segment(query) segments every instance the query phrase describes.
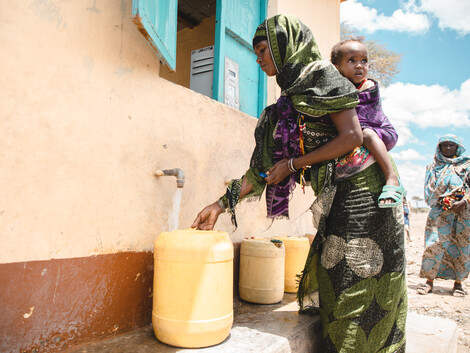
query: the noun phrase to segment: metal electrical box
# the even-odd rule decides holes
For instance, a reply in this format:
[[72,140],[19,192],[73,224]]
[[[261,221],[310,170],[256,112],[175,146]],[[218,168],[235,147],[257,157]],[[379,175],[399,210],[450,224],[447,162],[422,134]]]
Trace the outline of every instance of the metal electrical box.
[[[204,48],[198,49],[191,52],[190,88],[190,89],[212,98],[213,94],[213,82],[214,60],[214,46],[209,46]],[[239,65],[234,61],[226,57],[225,56],[224,77],[224,103],[237,109],[240,109],[239,86]]]
[[239,96],[239,66],[236,62],[232,60],[225,56],[224,86],[224,103],[228,105],[237,109],[241,108],[240,107]]
[[198,49],[191,52],[191,59],[190,82],[190,89],[205,95],[212,98],[213,87],[212,89],[213,81],[214,59],[214,46],[209,46],[204,48]]

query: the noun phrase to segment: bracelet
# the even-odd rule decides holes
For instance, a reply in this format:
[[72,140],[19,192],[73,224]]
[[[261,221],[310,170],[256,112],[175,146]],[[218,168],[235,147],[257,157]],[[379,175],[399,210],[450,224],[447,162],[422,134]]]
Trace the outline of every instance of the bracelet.
[[297,169],[296,170],[293,164],[293,159],[294,159],[293,157],[289,159],[288,162],[288,168],[290,172],[294,173],[298,170]]
[[288,164],[288,169],[293,173],[297,172],[296,171],[296,170],[293,165],[293,157],[289,159]]

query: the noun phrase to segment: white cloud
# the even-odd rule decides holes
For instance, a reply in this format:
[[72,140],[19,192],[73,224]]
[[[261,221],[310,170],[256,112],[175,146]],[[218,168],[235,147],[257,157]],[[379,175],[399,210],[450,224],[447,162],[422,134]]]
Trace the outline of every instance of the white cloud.
[[424,181],[426,169],[424,165],[415,164],[410,162],[406,162],[404,163],[397,163],[397,167],[400,175],[400,179],[408,194],[407,197],[411,201],[413,196],[417,196],[422,198],[424,195]]
[[393,12],[392,16],[386,16],[378,13],[376,9],[369,7],[363,5],[356,0],[349,0],[341,3],[341,21],[346,23],[351,26],[367,33],[372,33],[378,30],[389,30],[403,32],[421,33],[427,31],[430,26],[430,22],[427,16],[424,14],[406,10],[399,9]]
[[465,35],[470,34],[470,1],[466,0],[408,0],[408,2],[402,2],[402,8],[395,11],[389,17],[383,14],[379,14],[375,8],[371,7],[365,6],[357,0],[349,0],[341,3],[341,21],[345,22],[349,25],[367,33],[372,33],[378,30],[388,30],[401,32],[418,33],[422,33],[427,31],[431,25],[430,17],[436,19],[441,29],[449,29],[457,31],[461,35]]
[[429,157],[427,157],[412,149],[406,149],[408,150],[403,150],[397,153],[396,152],[392,152],[390,153],[394,159],[395,160],[411,161],[414,160],[429,160]]
[[460,89],[454,90],[449,90],[446,86],[434,85],[430,86],[405,83],[398,82],[382,89],[382,103],[384,111],[396,129],[400,137],[396,146],[402,146],[412,141],[417,142],[410,130],[411,125],[417,126],[421,128],[437,127],[440,128],[450,128],[455,127],[462,128],[466,128],[470,127],[470,78],[461,85]]
[[[432,86],[397,83],[382,89],[382,101],[383,109],[398,132],[399,138],[397,146],[408,146],[412,143],[419,144],[424,141],[418,141],[417,137],[413,135],[412,131],[417,126],[421,128],[435,128],[456,129],[460,131],[468,131],[470,126],[470,78],[461,85],[460,89],[450,90],[446,87],[437,85]],[[411,148],[397,152],[391,151],[392,156],[396,162],[402,182],[408,192],[410,201],[413,196],[423,197],[425,166],[433,160],[435,145],[428,153],[422,154]],[[437,141],[438,136],[431,136]],[[425,204],[421,202],[421,207]]]
[[448,28],[455,30],[462,35],[470,34],[470,1],[466,0],[421,0],[421,5],[417,7],[421,11],[426,12],[438,19],[439,28],[444,29]]

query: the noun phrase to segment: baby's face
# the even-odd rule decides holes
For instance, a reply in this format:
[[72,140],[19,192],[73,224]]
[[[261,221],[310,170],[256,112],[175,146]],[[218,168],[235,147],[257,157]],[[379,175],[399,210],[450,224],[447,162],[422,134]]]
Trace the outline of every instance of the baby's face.
[[339,62],[335,65],[339,72],[345,77],[355,84],[358,84],[366,78],[368,73],[368,53],[367,49],[365,45],[359,42],[348,42],[341,47],[341,56]]

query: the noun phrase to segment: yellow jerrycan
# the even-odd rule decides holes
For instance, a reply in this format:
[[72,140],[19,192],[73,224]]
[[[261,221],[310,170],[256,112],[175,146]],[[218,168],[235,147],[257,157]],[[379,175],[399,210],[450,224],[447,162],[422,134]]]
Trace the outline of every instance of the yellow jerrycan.
[[310,248],[309,238],[302,236],[278,236],[273,238],[274,239],[280,240],[284,243],[285,249],[285,287],[284,291],[287,293],[297,293],[297,275],[300,275],[304,268]]
[[219,231],[204,231],[192,229],[187,229],[160,233],[154,243],[154,279],[152,321],[156,339],[173,346],[188,348],[197,348],[215,345],[225,340],[229,335],[233,322],[233,245],[227,232]]
[[260,238],[252,238],[250,239],[244,239],[241,244],[240,251],[239,293],[241,299],[250,302],[260,304],[271,304],[280,302],[283,298],[284,286],[284,261],[285,253],[284,244],[280,241],[272,241],[268,239]]

